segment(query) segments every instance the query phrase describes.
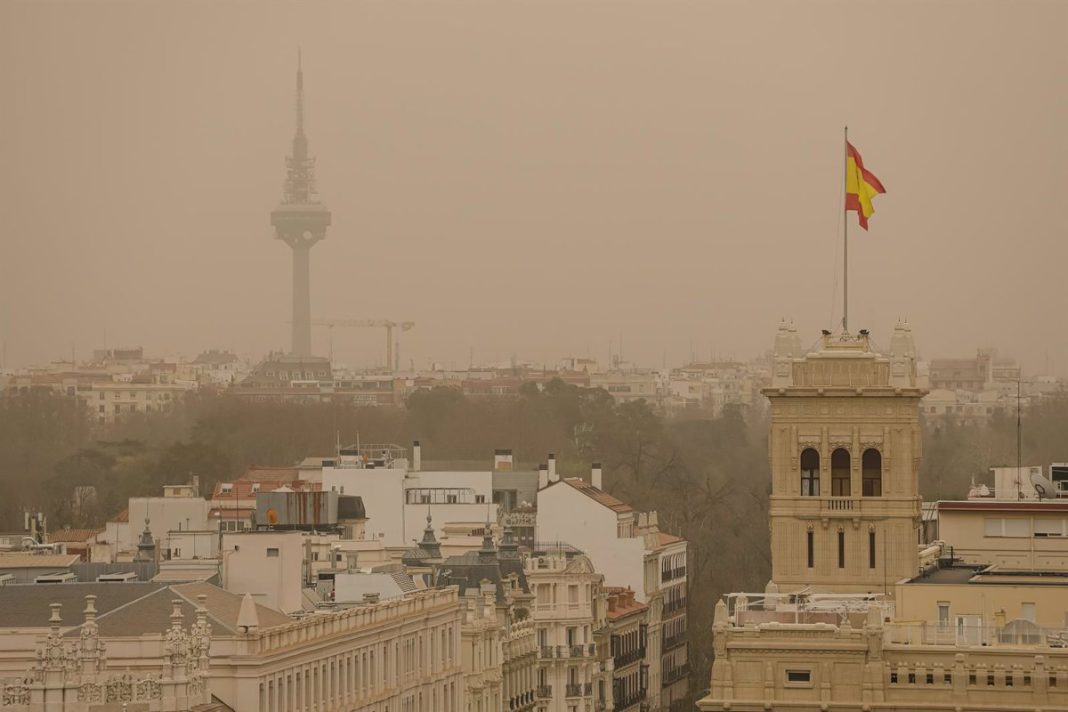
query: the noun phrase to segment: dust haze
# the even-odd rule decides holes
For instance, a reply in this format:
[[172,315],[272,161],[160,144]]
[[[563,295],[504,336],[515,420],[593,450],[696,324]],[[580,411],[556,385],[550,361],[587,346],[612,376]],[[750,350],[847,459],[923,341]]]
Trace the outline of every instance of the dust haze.
[[[1059,317],[1066,308],[1068,145],[1068,4],[1059,2],[726,2],[694,1],[249,3],[17,2],[0,2],[0,329],[10,367],[84,355],[105,345],[139,344],[159,355],[226,347],[253,358],[289,342],[291,253],[270,228],[293,131],[296,49],[303,48],[308,136],[333,226],[312,254],[312,314],[316,317],[413,319],[401,359],[419,366],[520,359],[551,363],[565,354],[604,358],[622,341],[626,359],[657,366],[707,354],[746,357],[764,352],[782,315],[811,335],[840,318],[842,126],[886,187],[868,233],[850,227],[851,326],[870,328],[883,345],[897,316],[909,317],[924,356],[967,355],[988,344],[1021,359],[1026,370],[1068,374],[1068,336]],[[377,331],[336,335],[335,357],[361,367],[382,359]],[[315,351],[326,354],[326,334],[315,332]]]

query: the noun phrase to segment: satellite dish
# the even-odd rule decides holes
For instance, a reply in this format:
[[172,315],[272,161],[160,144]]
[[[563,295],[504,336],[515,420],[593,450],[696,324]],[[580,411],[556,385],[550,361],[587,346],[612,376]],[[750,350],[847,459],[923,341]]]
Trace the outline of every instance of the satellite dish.
[[1049,498],[1055,496],[1056,488],[1052,482],[1038,471],[1031,472],[1030,480],[1039,499]]

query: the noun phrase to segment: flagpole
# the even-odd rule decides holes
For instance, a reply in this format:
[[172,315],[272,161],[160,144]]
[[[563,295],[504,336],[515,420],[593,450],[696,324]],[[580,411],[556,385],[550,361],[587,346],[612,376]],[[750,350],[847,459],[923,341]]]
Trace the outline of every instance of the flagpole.
[[848,190],[848,126],[844,126],[844,152],[843,175],[843,238],[844,242],[843,253],[843,313],[842,322],[843,332],[848,332],[848,211],[846,205]]

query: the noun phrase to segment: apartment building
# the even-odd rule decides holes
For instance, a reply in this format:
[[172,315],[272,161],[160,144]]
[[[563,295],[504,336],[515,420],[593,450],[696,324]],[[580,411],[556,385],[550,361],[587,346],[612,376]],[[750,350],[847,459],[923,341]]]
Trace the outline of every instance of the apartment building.
[[648,606],[646,663],[648,680],[646,698],[650,709],[682,710],[692,706],[689,690],[689,668],[687,620],[687,541],[659,530],[657,512],[640,512],[602,490],[602,469],[595,463],[587,480],[559,476],[551,460],[543,486],[538,493],[538,540],[566,542],[584,552],[607,585],[629,587],[637,601]]
[[602,670],[594,635],[605,626],[604,577],[596,571],[589,557],[564,544],[536,548],[526,563],[526,578],[534,596],[531,615],[536,633],[537,655],[536,702],[535,709],[539,712],[595,712],[611,685],[611,674]]

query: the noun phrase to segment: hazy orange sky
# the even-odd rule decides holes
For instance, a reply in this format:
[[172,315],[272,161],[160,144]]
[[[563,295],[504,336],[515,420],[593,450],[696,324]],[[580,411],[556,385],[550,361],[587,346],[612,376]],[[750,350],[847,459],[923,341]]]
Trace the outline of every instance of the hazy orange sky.
[[[158,355],[227,347],[252,357],[289,344],[290,251],[272,237],[268,214],[278,201],[293,122],[296,47],[303,46],[309,139],[334,225],[312,254],[313,316],[416,320],[402,347],[405,364],[523,359],[552,362],[566,354],[605,356],[622,335],[626,357],[653,366],[711,353],[746,357],[769,348],[779,317],[793,317],[807,340],[840,317],[833,290],[840,285],[842,125],[889,191],[878,199],[869,234],[851,227],[851,325],[870,328],[883,345],[897,316],[909,317],[924,355],[966,355],[987,344],[1020,357],[1028,370],[1068,373],[1067,289],[1068,249],[1068,2],[721,2],[710,0],[230,3],[1,1],[0,12],[0,327],[10,366],[26,365],[110,345],[141,344]],[[336,358],[360,366],[382,361],[381,334],[362,329],[335,337]],[[326,334],[316,331],[317,348],[326,353]]]

